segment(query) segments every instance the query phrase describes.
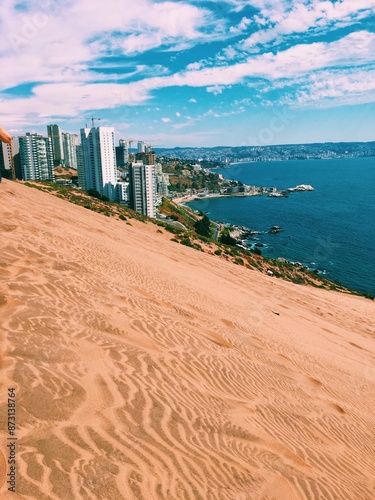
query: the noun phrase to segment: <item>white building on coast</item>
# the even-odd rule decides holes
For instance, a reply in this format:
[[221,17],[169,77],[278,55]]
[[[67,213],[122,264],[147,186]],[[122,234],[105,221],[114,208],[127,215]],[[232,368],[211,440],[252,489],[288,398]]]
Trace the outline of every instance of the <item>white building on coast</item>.
[[115,133],[113,127],[94,127],[81,129],[81,140],[85,185],[85,190],[94,189],[102,195],[106,196],[112,201],[116,199],[116,192],[117,176],[115,152]]

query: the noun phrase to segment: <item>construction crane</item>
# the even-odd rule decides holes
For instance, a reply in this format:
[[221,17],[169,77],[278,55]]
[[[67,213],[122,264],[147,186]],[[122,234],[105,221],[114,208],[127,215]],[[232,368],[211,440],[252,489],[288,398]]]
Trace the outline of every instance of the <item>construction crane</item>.
[[96,127],[95,126],[95,120],[101,120],[101,118],[99,118],[92,116],[91,118],[92,124],[92,128]]
[[145,145],[146,149],[149,148],[151,152],[152,150],[153,152],[153,148],[156,146],[160,147],[164,147],[164,145],[159,143],[160,142],[148,141],[147,142]]

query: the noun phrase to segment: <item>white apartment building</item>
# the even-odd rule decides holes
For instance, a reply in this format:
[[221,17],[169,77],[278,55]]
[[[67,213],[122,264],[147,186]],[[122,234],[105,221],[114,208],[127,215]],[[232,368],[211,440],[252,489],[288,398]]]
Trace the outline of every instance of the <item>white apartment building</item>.
[[19,153],[19,143],[18,139],[12,139],[11,143],[9,144],[3,143],[5,142],[0,142],[0,148],[2,148],[2,151],[4,167],[7,171],[12,169],[12,164],[14,156],[18,153]]
[[128,206],[130,205],[130,183],[128,182],[118,182],[116,185],[116,195],[117,201],[121,204]]
[[167,173],[160,173],[162,174],[157,174],[156,179],[157,177],[157,192],[162,196],[167,197],[169,196],[169,192],[168,187],[170,185],[169,174]]
[[82,145],[78,144],[77,146],[76,144],[76,157],[78,176],[78,185],[81,189],[86,190],[85,181],[85,176],[84,165],[83,160]]
[[129,159],[129,142],[126,140],[120,139],[119,141],[119,145],[116,149],[116,158],[117,166],[123,167],[124,166],[128,163]]
[[22,173],[22,178],[25,180],[54,180],[52,142],[50,138],[46,138],[36,134],[28,133],[24,136],[19,137],[19,148]]
[[155,165],[145,165],[142,163],[138,162],[131,164],[130,171],[131,199],[131,204],[133,209],[138,212],[153,218],[156,216],[156,205],[157,201],[156,196],[156,184]]
[[84,171],[85,185],[85,190],[94,189],[102,195],[106,196],[112,201],[116,199],[116,186],[117,182],[115,152],[115,133],[113,127],[93,127],[81,129],[81,141]]
[[138,153],[145,153],[146,151],[146,146],[144,141],[138,141]]
[[64,162],[65,166],[72,168],[77,170],[77,164],[76,147],[78,143],[78,138],[77,134],[62,133],[62,144],[63,148]]

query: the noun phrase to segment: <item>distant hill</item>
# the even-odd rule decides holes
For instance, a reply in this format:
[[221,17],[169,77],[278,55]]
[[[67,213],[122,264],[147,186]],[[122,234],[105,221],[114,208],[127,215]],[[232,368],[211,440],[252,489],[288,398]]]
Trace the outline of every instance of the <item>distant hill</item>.
[[359,142],[323,143],[274,145],[268,146],[247,145],[241,146],[192,147],[159,148],[155,148],[155,152],[160,156],[174,157],[182,159],[205,159],[224,162],[245,159],[253,160],[262,159],[275,159],[279,160],[288,159],[296,159],[321,158],[328,155],[340,157],[367,156],[375,156],[375,141],[363,143]]

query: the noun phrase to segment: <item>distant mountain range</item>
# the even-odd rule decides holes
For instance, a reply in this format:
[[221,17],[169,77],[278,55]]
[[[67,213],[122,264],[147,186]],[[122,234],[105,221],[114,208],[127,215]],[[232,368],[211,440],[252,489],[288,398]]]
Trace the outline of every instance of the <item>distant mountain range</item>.
[[181,159],[199,161],[197,160],[216,161],[222,163],[229,163],[239,161],[261,161],[280,160],[303,159],[336,158],[366,156],[375,156],[375,141],[370,142],[313,143],[309,144],[294,144],[262,146],[244,146],[188,147],[162,148],[155,148],[154,150],[157,155]]

